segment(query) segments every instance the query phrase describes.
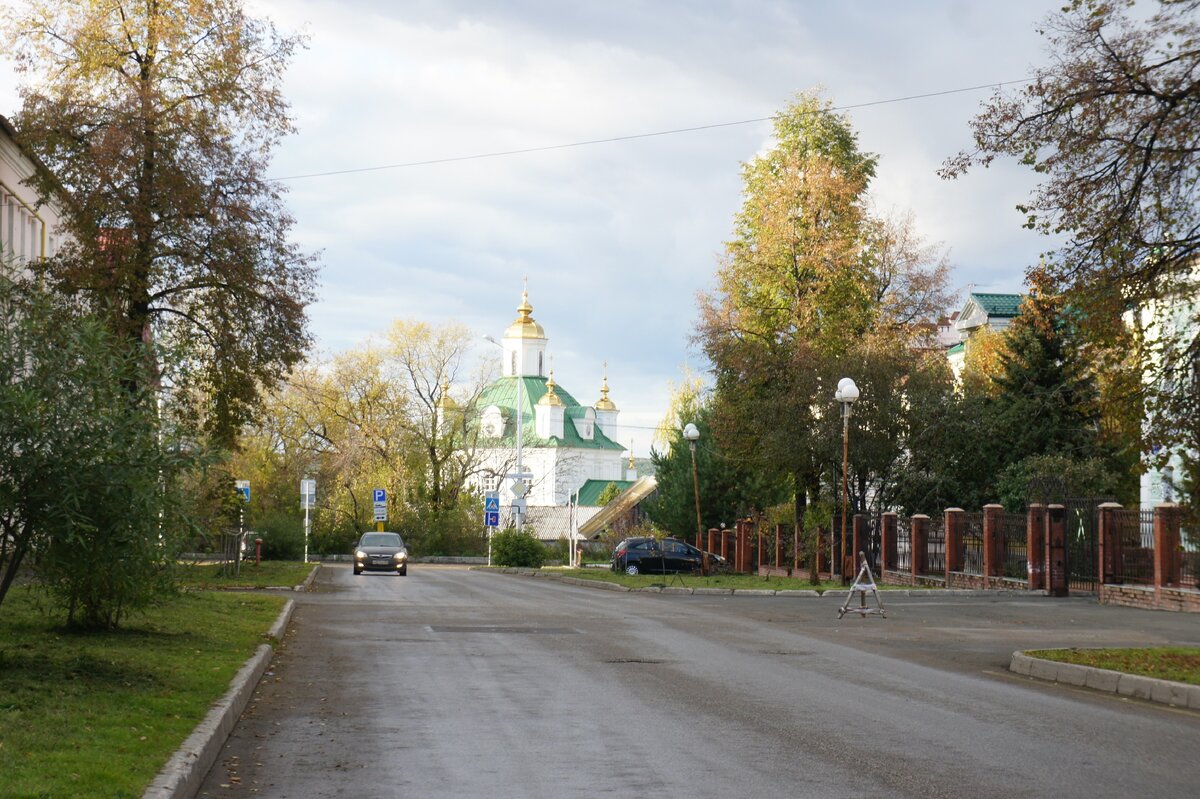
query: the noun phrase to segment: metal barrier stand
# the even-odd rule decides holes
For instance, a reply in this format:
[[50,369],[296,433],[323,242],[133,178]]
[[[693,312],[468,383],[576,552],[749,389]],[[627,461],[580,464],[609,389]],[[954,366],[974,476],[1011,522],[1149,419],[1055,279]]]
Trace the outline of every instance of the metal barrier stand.
[[[868,563],[864,553],[860,551],[859,555],[861,566],[844,604],[839,610],[838,616],[839,620],[848,612],[858,613],[863,617],[872,614],[877,614],[886,619],[886,614]],[[866,607],[866,595],[868,591],[874,596],[877,607]],[[860,599],[860,606],[853,608],[849,606],[856,592]]]

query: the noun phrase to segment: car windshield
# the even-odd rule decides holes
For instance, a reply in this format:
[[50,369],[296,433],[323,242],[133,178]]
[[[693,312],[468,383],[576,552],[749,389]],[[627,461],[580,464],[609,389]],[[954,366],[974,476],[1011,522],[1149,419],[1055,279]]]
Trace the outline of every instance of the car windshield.
[[399,534],[393,533],[371,533],[363,535],[359,546],[390,547],[400,548],[404,546],[403,542]]

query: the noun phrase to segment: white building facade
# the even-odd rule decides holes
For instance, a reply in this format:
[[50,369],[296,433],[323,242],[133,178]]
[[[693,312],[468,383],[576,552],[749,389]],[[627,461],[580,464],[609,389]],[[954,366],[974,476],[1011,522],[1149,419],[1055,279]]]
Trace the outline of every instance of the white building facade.
[[62,212],[57,203],[40,196],[26,183],[41,168],[20,146],[17,134],[6,118],[0,116],[0,264],[18,265],[37,259],[51,257],[56,254],[64,239]]

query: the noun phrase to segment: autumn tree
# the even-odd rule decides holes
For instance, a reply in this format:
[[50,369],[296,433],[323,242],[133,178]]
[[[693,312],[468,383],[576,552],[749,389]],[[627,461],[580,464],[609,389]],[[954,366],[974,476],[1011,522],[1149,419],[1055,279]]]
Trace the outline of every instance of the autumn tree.
[[865,237],[864,256],[868,267],[867,288],[874,317],[874,327],[899,335],[900,339],[927,338],[936,332],[936,328],[930,323],[942,316],[954,300],[949,284],[951,267],[948,253],[943,245],[926,241],[916,230],[915,218],[911,211],[903,212],[894,210],[885,214],[872,216],[865,221]]
[[299,40],[278,34],[269,22],[246,15],[240,0],[115,0],[103,3],[35,1],[5,14],[6,39],[27,82],[21,89],[23,104],[14,121],[26,146],[49,169],[37,178],[45,195],[60,190],[70,199],[69,230],[74,239],[61,256],[42,265],[45,275],[64,291],[84,297],[109,315],[118,334],[132,341],[162,340],[188,347],[207,429],[220,443],[231,444],[241,423],[252,415],[261,390],[275,385],[302,356],[308,342],[304,309],[310,299],[314,276],[311,260],[287,239],[293,222],[282,205],[282,188],[265,177],[271,150],[293,126],[280,86],[284,68]]
[[738,456],[790,476],[800,519],[807,498],[818,492],[821,466],[816,440],[818,399],[829,388],[827,366],[868,323],[871,314],[861,236],[867,186],[875,170],[876,158],[859,150],[856,137],[845,118],[833,112],[829,102],[812,95],[802,95],[774,119],[775,146],[743,166],[744,200],[717,274],[717,290],[702,297],[697,336],[711,362],[716,380],[712,423],[718,437]]
[[857,445],[852,449],[857,501],[882,496],[903,453],[907,419],[914,402],[905,395],[924,382],[911,376],[926,369],[928,336],[947,302],[948,262],[942,247],[926,243],[916,232],[910,215],[872,216],[868,191],[877,157],[860,151],[848,120],[815,95],[802,95],[776,118],[774,146],[743,167],[744,201],[718,272],[716,290],[702,298],[697,336],[712,364],[716,381],[710,420],[717,438],[732,456],[769,473],[785,475],[792,486],[798,523],[807,503],[840,482],[832,468],[841,464],[841,427],[833,395],[838,379],[850,375],[863,386],[863,398],[855,408]]
[[[942,173],[952,178],[1004,155],[1017,158],[1040,174],[1041,181],[1021,210],[1027,226],[1055,238],[1058,250],[1047,263],[1049,277],[1088,313],[1081,319],[1095,339],[1118,339],[1125,311],[1156,306],[1169,320],[1143,343],[1143,362],[1149,370],[1147,409],[1154,419],[1147,426],[1150,446],[1165,452],[1181,445],[1196,469],[1195,454],[1200,447],[1200,386],[1196,365],[1200,350],[1200,307],[1195,303],[1200,245],[1200,8],[1197,0],[1159,0],[1148,14],[1135,13],[1133,0],[1073,0],[1041,26],[1051,59],[1018,94],[996,93],[971,123],[976,148],[947,160]],[[1112,347],[1115,357],[1124,356],[1123,348]]]
[[[313,529],[322,547],[339,550],[372,521],[371,489],[384,488],[388,493],[389,524],[403,531],[415,551],[432,555],[476,545],[479,531],[477,502],[468,487],[477,467],[476,432],[471,411],[486,376],[470,357],[472,337],[465,327],[455,324],[433,326],[423,322],[398,320],[384,338],[295,370],[287,386],[271,394],[263,418],[249,430],[244,453],[237,457],[244,474],[259,473],[267,484],[283,486],[288,497],[279,507],[294,507],[296,484],[302,473],[317,479],[319,514]],[[271,476],[272,469],[287,472],[283,480]]]

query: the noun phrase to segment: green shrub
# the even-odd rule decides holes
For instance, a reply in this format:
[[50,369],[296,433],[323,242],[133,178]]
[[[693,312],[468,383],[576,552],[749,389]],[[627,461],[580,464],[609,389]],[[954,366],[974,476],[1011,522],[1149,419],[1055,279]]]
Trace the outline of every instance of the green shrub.
[[254,538],[261,537],[263,541],[262,558],[269,560],[298,560],[302,558],[304,547],[304,525],[302,516],[281,512],[273,512],[265,515],[256,526],[257,530],[247,536],[247,545],[253,553]]
[[544,563],[547,551],[545,546],[528,530],[519,531],[514,528],[508,528],[495,534],[492,539],[492,563],[497,566],[541,568]]

